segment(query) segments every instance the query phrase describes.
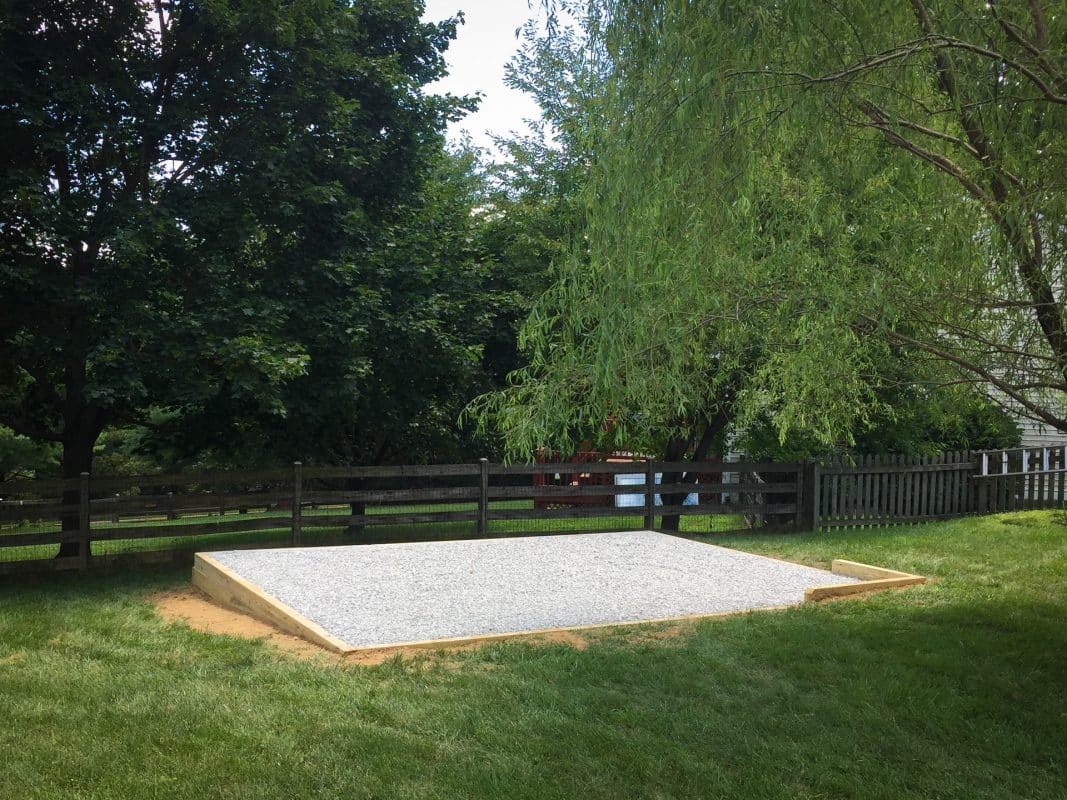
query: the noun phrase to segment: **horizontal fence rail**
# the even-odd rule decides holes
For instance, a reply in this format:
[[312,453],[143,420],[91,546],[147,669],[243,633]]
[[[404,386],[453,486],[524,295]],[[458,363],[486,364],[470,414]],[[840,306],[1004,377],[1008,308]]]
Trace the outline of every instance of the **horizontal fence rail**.
[[186,556],[192,551],[244,547],[369,543],[386,541],[651,529],[687,534],[749,530],[812,530],[883,526],[955,518],[966,514],[1067,507],[1067,453],[1060,447],[948,453],[926,457],[886,455],[784,463],[754,460],[671,462],[627,458],[526,464],[468,464],[314,467],[297,463],[283,469],[122,477],[82,475],[73,479],[0,481],[0,574],[39,570],[83,569],[99,565]]
[[295,464],[285,469],[185,473],[129,477],[83,475],[77,479],[0,482],[0,574],[41,569],[79,569],[124,561],[155,560],[159,555],[234,547],[376,542],[424,537],[453,538],[655,528],[684,532],[798,528],[801,519],[804,464],[761,462],[659,462],[643,459],[611,459],[596,461],[519,464],[470,464],[316,467]]

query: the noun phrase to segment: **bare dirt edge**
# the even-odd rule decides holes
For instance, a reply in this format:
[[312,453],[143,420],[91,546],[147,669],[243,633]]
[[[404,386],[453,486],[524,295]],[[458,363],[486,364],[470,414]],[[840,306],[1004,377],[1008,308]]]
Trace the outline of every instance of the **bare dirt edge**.
[[168,623],[185,625],[190,628],[201,632],[253,639],[263,639],[287,654],[307,658],[324,656],[333,661],[340,661],[338,656],[301,638],[283,633],[272,626],[250,616],[217,604],[195,588],[174,590],[154,595],[148,598],[162,618]]
[[[265,622],[220,604],[194,586],[185,589],[163,592],[147,598],[166,622],[185,625],[194,630],[212,634],[264,640],[286,656],[335,664],[376,665],[395,658],[403,660],[434,659],[447,661],[449,654],[478,649],[493,644],[495,640],[480,640],[441,646],[436,648],[394,646],[373,650],[365,650],[342,656],[299,637],[285,633]],[[623,636],[631,643],[664,643],[682,639],[692,632],[699,620],[691,619],[614,627],[609,626],[579,630],[565,630],[510,636],[509,640],[516,640],[535,645],[565,645],[582,651],[598,639]],[[854,602],[863,598],[863,593],[824,599],[820,603]],[[928,578],[926,583],[936,583],[938,578]]]
[[[338,655],[301,638],[287,634],[260,620],[217,603],[194,587],[169,591],[147,597],[167,623],[184,625],[197,631],[266,641],[286,656],[335,664],[355,664],[371,666],[399,657],[404,660],[447,657],[449,653],[473,650],[493,643],[489,641],[478,641],[441,647],[433,650],[422,647],[391,647],[378,650],[367,650],[344,656]],[[560,631],[515,637],[533,645],[565,645],[584,651],[594,639],[613,635],[613,628],[584,631]],[[629,629],[624,635],[633,641],[661,641],[677,638],[693,629],[692,622],[681,621],[667,624],[652,623]]]

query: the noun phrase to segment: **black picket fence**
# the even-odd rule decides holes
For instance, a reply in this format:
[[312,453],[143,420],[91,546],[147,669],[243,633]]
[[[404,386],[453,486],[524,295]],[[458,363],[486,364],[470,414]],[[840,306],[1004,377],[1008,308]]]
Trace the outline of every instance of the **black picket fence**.
[[807,528],[869,527],[950,519],[974,513],[984,514],[1034,509],[1067,507],[1067,453],[1063,446],[983,451],[948,452],[934,456],[912,457],[897,455],[877,455],[827,461],[809,465],[807,479],[810,492],[802,501],[807,508],[805,520]]
[[957,517],[974,511],[971,493],[976,462],[973,454],[966,452],[951,452],[929,457],[913,457],[898,455],[866,455],[850,460],[843,458],[813,464],[809,471],[811,486],[809,528],[826,528],[872,526],[932,521]]
[[990,513],[1030,509],[1063,508],[1067,497],[1067,447],[1025,448],[978,453],[977,460],[973,502],[978,513]]

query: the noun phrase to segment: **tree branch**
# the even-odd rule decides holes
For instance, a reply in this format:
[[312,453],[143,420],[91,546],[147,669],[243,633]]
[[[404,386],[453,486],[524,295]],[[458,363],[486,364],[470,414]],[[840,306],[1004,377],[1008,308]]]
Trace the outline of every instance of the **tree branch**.
[[889,142],[909,152],[956,179],[973,197],[983,203],[991,212],[1000,213],[994,198],[981,187],[977,182],[970,178],[962,168],[946,156],[926,149],[905,138],[895,131],[883,110],[869,100],[862,100],[857,103],[859,109],[871,120],[872,126],[881,131]]
[[[888,328],[883,331],[889,338],[942,359],[978,376],[1016,402],[1040,420],[1060,430],[1067,430],[1067,418],[1062,418],[1039,406],[1022,394],[1018,387],[994,374],[984,367],[947,350],[903,334],[893,329]],[[868,321],[875,325],[879,324],[876,318],[865,316]]]
[[52,431],[38,424],[28,421],[24,417],[0,412],[0,422],[17,434],[37,441],[62,442],[61,434]]
[[944,50],[963,50],[1009,67],[1025,76],[1041,93],[1047,101],[1059,104],[1067,104],[1067,94],[1061,94],[1055,70],[1051,76],[1057,85],[1052,87],[1036,72],[1025,64],[1000,52],[956,38],[937,33],[928,12],[921,0],[911,0],[921,25],[930,25],[929,29],[924,29],[925,35],[856,62],[835,72],[822,75],[815,75],[795,70],[777,71],[765,70],[734,70],[726,73],[726,78],[757,75],[771,75],[796,78],[809,85],[840,82],[857,74],[865,73],[915,54],[928,47],[938,53]]
[[895,120],[896,125],[903,128],[914,131],[929,137],[950,143],[960,148],[977,159],[981,158],[980,154],[972,145],[956,136],[927,127],[900,117]]
[[[1001,167],[1002,160],[989,141],[975,117],[963,109],[963,101],[951,59],[942,50],[934,50],[933,59],[942,91],[960,107],[960,122],[970,142],[980,155],[982,163],[990,168],[989,181],[995,204],[987,202],[987,208],[1015,254],[1017,271],[1034,303],[1033,312],[1053,354],[1059,359],[1062,373],[1067,377],[1067,331],[1052,288],[1042,270],[1043,254],[1040,226],[1033,214],[1026,214],[1031,241],[1027,244],[1024,224],[1006,205],[1009,179]],[[922,0],[911,0],[917,21],[924,34],[970,51],[997,58],[1005,63],[1012,63],[1009,59],[984,48],[939,35]],[[1025,67],[1015,65],[1025,71]]]
[[1047,24],[1042,6],[1038,0],[1029,0],[1028,5],[1031,12],[1031,17],[1034,23],[1036,46],[1041,50],[1047,49],[1049,45],[1049,34]]
[[1008,57],[999,52],[951,37],[937,36],[939,47],[963,50],[980,55],[988,59],[1011,67],[1027,77],[1048,101],[1059,104],[1067,105],[1067,94],[1058,94],[1057,90],[1047,84],[1036,72],[1017,60]]
[[137,182],[143,202],[148,202],[150,198],[150,174],[155,162],[151,156],[156,147],[158,136],[150,135],[150,123],[158,123],[162,121],[168,90],[173,79],[174,55],[168,23],[163,7],[162,0],[155,0],[154,5],[160,30],[160,51],[159,70],[150,100],[150,113],[146,114],[142,131],[142,139],[140,147]]

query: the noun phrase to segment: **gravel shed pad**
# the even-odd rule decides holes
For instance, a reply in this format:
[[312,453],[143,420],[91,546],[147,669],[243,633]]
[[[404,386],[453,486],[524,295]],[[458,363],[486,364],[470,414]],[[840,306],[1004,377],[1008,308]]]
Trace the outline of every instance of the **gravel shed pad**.
[[415,543],[214,552],[213,558],[354,648],[711,614],[802,603],[807,587],[855,581],[826,571],[647,531]]

